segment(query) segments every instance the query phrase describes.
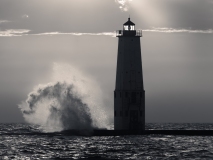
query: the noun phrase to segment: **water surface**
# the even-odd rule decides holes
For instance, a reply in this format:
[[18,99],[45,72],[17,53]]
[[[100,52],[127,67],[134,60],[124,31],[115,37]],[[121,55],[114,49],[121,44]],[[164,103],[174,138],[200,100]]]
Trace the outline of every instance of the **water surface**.
[[[175,159],[213,159],[213,136],[179,136],[157,135],[120,136],[101,136],[103,137],[93,136],[89,137],[83,136],[69,136],[57,135],[53,136],[49,135],[29,135],[26,133],[31,133],[42,132],[37,128],[39,127],[26,124],[0,124],[0,159]],[[208,130],[213,128],[213,124],[147,124],[145,129],[197,129]]]

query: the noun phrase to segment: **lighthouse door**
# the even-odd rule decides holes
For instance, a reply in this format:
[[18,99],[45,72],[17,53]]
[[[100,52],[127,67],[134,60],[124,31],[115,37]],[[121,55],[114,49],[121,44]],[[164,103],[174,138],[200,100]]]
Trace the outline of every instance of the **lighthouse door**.
[[134,130],[137,129],[138,129],[138,111],[130,111],[130,129]]

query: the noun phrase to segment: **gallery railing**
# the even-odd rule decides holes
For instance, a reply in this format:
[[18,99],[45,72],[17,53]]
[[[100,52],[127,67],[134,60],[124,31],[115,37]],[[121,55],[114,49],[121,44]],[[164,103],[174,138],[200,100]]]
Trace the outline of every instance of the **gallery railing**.
[[142,37],[142,30],[117,30],[116,33],[116,37],[125,36],[135,36]]

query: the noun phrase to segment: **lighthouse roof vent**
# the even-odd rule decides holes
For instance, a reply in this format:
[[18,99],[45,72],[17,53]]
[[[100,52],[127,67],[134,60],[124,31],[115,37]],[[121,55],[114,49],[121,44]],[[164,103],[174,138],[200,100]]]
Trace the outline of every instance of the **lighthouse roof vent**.
[[130,18],[128,18],[128,21],[122,25],[136,25],[134,23],[130,21]]

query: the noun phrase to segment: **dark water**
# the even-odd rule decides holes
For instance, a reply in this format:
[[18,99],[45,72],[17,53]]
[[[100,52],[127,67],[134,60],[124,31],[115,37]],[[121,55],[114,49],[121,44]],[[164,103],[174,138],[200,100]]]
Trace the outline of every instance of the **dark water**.
[[[194,159],[213,159],[213,136],[175,136],[153,135],[127,136],[90,137],[82,136],[72,136],[54,135],[56,136],[34,134],[30,135],[27,133],[35,133],[40,132],[37,126],[34,126],[26,124],[0,124],[0,159],[170,159]],[[193,129],[197,130],[199,129],[206,130],[213,129],[213,124],[147,124],[145,129]]]

